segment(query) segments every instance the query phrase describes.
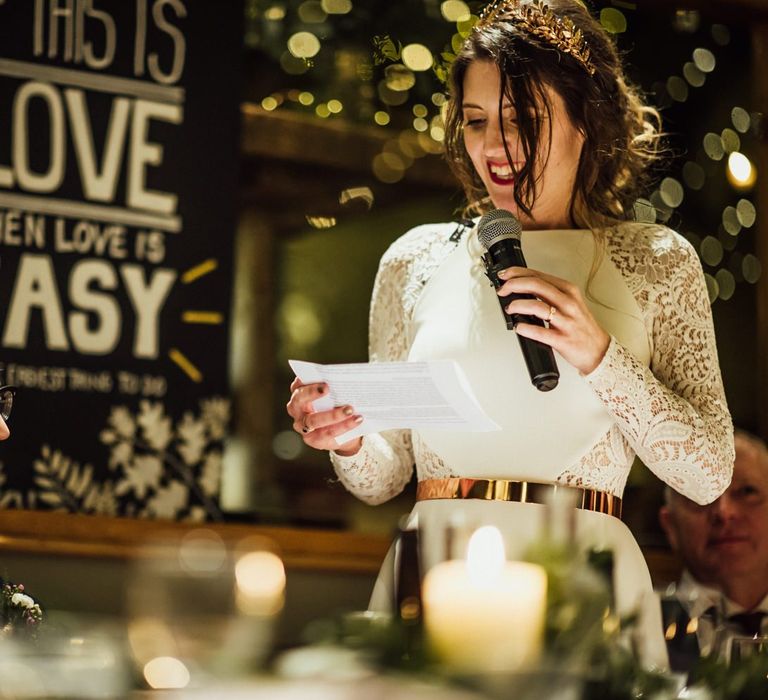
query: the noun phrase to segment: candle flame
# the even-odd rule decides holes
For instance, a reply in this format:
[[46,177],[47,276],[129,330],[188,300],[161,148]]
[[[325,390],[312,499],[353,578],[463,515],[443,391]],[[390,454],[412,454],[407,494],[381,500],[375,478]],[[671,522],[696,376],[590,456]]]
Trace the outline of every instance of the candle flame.
[[475,531],[469,541],[467,553],[467,567],[470,579],[474,585],[482,588],[500,577],[506,558],[503,540],[499,529],[493,526],[484,526]]

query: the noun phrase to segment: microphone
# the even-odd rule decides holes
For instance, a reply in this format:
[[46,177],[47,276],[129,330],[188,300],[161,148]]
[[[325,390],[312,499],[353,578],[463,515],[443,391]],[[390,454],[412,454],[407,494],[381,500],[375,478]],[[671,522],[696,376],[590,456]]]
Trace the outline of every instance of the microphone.
[[[482,257],[486,273],[493,287],[497,290],[505,281],[498,278],[498,272],[512,266],[527,267],[522,251],[520,237],[522,230],[521,224],[511,212],[503,209],[496,209],[485,214],[479,221],[477,234],[480,242],[487,251]],[[518,335],[518,339],[532,383],[540,391],[550,391],[556,387],[560,376],[552,348],[544,343]],[[498,298],[507,329],[514,330],[518,322],[523,322],[544,327],[546,322],[533,315],[508,314],[505,309],[506,305],[514,299],[536,299],[532,294],[512,294]]]

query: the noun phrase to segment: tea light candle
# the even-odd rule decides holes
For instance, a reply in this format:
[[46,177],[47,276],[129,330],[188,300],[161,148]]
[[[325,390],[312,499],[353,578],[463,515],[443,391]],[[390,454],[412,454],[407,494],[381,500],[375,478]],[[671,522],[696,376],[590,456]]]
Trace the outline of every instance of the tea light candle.
[[427,572],[423,584],[424,622],[431,645],[441,660],[452,669],[463,672],[509,672],[531,666],[539,658],[542,648],[545,613],[547,578],[543,568],[535,564],[506,561],[501,533],[494,527],[482,527],[474,533],[469,543],[466,561],[456,560],[439,563]]

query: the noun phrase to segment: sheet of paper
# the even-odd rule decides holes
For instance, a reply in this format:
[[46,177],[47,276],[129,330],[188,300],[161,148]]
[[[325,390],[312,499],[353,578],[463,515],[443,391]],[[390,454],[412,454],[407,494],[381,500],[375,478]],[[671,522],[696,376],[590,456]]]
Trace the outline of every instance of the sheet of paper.
[[313,402],[315,410],[319,411],[346,404],[352,405],[364,421],[352,430],[336,438],[338,442],[344,442],[361,435],[397,428],[483,432],[499,430],[499,426],[485,414],[476,399],[460,366],[452,360],[441,360],[424,362],[360,363],[325,365],[289,359],[290,367],[303,383],[327,382],[331,393]]

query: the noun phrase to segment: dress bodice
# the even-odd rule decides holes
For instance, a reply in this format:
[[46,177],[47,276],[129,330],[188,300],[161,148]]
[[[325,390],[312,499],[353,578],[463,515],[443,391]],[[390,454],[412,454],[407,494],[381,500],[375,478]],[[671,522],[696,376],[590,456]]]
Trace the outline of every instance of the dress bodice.
[[[454,359],[461,365],[483,409],[503,430],[487,433],[463,433],[419,430],[420,452],[432,451],[455,476],[532,479],[555,481],[564,468],[576,463],[611,429],[612,417],[576,369],[556,355],[561,378],[556,389],[541,393],[531,384],[516,334],[506,329],[496,294],[483,272],[479,259],[481,252],[474,230],[467,234],[466,245],[458,245],[427,282],[414,309],[409,360]],[[594,241],[591,232],[580,230],[523,232],[522,250],[530,267],[567,280],[579,286],[593,315],[603,327],[646,365],[650,362],[651,344],[637,303],[611,259],[604,254],[593,271]]]

